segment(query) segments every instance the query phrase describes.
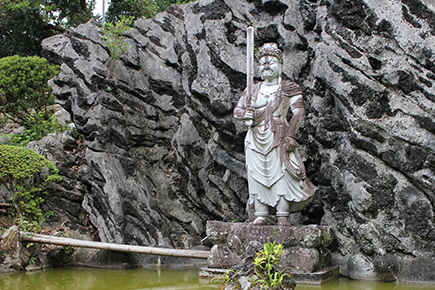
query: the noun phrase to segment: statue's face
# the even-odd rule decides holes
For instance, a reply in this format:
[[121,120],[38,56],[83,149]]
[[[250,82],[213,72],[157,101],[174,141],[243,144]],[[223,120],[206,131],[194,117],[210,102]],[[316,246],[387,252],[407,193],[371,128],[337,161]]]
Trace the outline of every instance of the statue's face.
[[259,64],[260,62],[260,66],[259,68],[262,75],[265,79],[270,80],[278,78],[280,75],[280,64],[277,58],[273,56],[264,56],[260,59]]

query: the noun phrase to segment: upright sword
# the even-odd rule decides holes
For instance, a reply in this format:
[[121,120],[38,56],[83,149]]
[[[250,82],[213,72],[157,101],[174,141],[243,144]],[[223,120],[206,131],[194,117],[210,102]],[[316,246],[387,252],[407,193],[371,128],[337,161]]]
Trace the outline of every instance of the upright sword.
[[247,89],[246,108],[251,110],[252,106],[252,100],[253,88],[254,82],[253,84],[254,74],[254,29],[251,25],[247,29]]

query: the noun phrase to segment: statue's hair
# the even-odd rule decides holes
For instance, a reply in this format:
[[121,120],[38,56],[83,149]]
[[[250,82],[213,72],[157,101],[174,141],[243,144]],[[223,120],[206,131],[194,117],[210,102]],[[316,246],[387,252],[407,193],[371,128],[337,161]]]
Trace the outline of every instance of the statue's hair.
[[261,57],[266,56],[273,56],[277,58],[280,63],[282,63],[282,51],[279,49],[277,44],[275,43],[265,43],[261,48],[257,54],[257,59],[259,60]]

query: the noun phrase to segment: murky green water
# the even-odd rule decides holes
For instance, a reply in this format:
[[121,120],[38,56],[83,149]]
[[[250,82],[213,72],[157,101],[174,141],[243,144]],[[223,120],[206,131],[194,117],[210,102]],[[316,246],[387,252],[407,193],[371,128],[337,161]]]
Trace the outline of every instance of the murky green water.
[[295,290],[435,290],[435,285],[429,286],[424,285],[406,284],[391,283],[371,282],[361,282],[352,280],[344,277],[340,277],[326,283],[320,286],[297,285]]
[[206,283],[209,281],[200,281],[198,278],[198,269],[183,269],[163,268],[159,270],[155,269],[143,269],[113,270],[89,268],[57,268],[53,269],[29,272],[23,272],[11,274],[0,274],[0,289],[40,289],[55,290],[59,289],[78,290],[107,290],[130,289],[155,289],[176,290],[217,289],[217,285],[210,285]]
[[[64,289],[95,290],[150,289],[173,290],[219,289],[217,284],[212,284],[207,280],[198,279],[198,269],[194,268],[188,269],[183,269],[163,268],[159,270],[155,269],[145,269],[113,270],[89,268],[58,268],[46,270],[30,272],[24,272],[9,274],[0,274],[0,289],[47,289],[51,290]],[[335,290],[337,289],[350,290],[434,290],[435,286],[426,286],[407,284],[357,282],[344,278],[338,278],[321,286],[310,286],[298,285],[295,290]]]

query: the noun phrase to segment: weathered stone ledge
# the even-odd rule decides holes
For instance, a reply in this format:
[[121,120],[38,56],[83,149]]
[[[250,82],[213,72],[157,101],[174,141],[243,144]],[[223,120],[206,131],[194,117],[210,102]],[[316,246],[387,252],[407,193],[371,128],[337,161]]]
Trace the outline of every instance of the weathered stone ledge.
[[292,267],[296,272],[306,273],[310,273],[330,266],[330,253],[327,248],[332,239],[329,232],[329,227],[317,225],[297,226],[257,226],[246,223],[230,223],[215,221],[208,221],[206,228],[208,238],[214,245],[211,250],[208,261],[208,267],[213,268],[228,268],[238,265],[246,255],[250,255],[262,249],[264,244],[268,242],[275,242],[284,245],[284,250],[280,264],[281,268]]

